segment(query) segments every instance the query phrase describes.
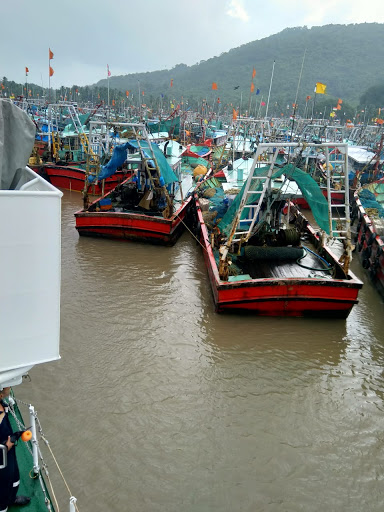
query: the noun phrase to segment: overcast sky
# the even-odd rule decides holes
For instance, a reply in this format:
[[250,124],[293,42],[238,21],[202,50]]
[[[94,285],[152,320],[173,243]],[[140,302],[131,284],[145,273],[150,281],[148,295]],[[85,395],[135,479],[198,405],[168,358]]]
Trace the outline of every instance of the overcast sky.
[[25,81],[25,66],[29,68],[28,82],[48,86],[48,48],[54,52],[54,59],[50,62],[55,74],[51,80],[51,87],[92,84],[106,77],[108,63],[112,75],[116,75],[170,68],[179,63],[194,64],[246,43],[269,36],[289,27],[370,22],[384,22],[384,11],[382,0],[163,0],[16,0],[11,2],[0,0],[1,31],[0,76],[21,83]]

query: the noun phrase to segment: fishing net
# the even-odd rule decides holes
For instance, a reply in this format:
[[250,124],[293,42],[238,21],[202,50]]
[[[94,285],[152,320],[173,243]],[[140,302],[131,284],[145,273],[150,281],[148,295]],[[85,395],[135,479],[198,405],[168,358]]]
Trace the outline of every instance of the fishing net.
[[[368,210],[375,210],[375,216],[380,216],[378,217],[384,218],[384,210],[383,203],[379,202],[384,191],[384,184],[377,184],[376,188],[373,183],[372,186],[365,188],[360,190],[358,194],[362,205],[368,214]],[[368,188],[370,188],[376,191],[374,192]]]
[[[308,174],[297,168],[293,164],[289,164],[276,170],[272,175],[272,179],[276,179],[283,175],[288,179],[296,182],[303,196],[309,205],[316,222],[326,233],[330,234],[328,207],[328,203],[315,180]],[[220,229],[225,235],[229,236],[231,229],[232,223],[238,211],[246,184],[245,182],[240,192],[235,198],[222,219],[218,225]],[[263,186],[263,180],[252,180],[249,191],[259,192]],[[263,167],[254,169],[254,176],[262,176],[266,175],[268,171],[268,167]],[[261,194],[256,193],[254,194],[248,194],[246,204],[251,204],[256,202]],[[249,214],[249,209],[244,209],[241,214],[240,220],[245,221]],[[249,224],[253,220],[249,217]],[[333,229],[337,229],[334,225]]]
[[147,127],[150,133],[154,133],[165,132],[171,133],[174,135],[179,135],[180,131],[180,117],[176,117],[171,119],[158,122],[148,122]]

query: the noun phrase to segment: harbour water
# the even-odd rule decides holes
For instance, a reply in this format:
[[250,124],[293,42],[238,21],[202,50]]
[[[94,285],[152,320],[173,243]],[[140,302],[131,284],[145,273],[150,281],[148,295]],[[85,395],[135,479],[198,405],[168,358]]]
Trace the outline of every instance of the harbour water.
[[[216,314],[200,248],[188,232],[171,248],[78,237],[73,214],[81,205],[81,194],[65,192],[62,204],[62,295],[61,360],[31,370],[32,381],[16,389],[18,397],[35,405],[44,430],[73,494],[78,498],[79,511],[182,512],[282,511],[287,512],[328,510],[383,512],[384,448],[383,418],[384,414],[384,308],[382,300],[367,281],[357,259],[352,265],[354,272],[366,282],[348,320],[285,319]],[[68,496],[56,476],[59,498]],[[55,467],[47,455],[52,475]]]

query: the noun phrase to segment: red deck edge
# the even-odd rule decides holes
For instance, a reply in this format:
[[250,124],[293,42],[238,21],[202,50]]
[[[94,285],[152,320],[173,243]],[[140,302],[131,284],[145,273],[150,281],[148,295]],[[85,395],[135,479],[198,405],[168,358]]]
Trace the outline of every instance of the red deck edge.
[[[198,219],[201,243],[203,247],[203,252],[217,312],[229,310],[242,311],[249,311],[264,316],[317,316],[346,318],[357,301],[358,292],[363,283],[350,271],[348,280],[336,279],[332,280],[320,279],[297,278],[275,279],[271,278],[255,279],[233,282],[224,282],[220,280],[215,258],[209,240],[208,230],[205,225],[197,198],[195,196],[195,205]],[[316,236],[314,230],[308,226],[312,235]],[[326,249],[331,256],[336,259],[330,250]]]
[[368,275],[372,283],[384,299],[384,244],[380,237],[377,235],[374,224],[367,214],[356,192],[355,194],[355,200],[358,211],[358,220],[356,246],[356,251],[363,267]]

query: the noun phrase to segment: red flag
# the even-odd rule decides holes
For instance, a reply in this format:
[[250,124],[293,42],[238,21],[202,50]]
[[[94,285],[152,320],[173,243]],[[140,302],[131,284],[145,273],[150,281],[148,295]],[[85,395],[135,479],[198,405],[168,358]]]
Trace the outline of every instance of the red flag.
[[126,97],[128,98],[130,93],[131,92],[127,90],[126,93]]
[[217,83],[213,82],[212,85],[212,90],[217,90],[218,88]]
[[107,76],[110,77],[111,75],[111,73],[109,69],[109,65],[107,63]]
[[144,96],[145,95],[143,90],[142,92],[142,96]]
[[217,101],[218,105],[220,102],[220,98],[218,96]]
[[311,96],[307,96],[306,99],[306,101],[309,101],[311,98]]
[[253,68],[252,77],[253,78],[255,78],[256,74],[256,72],[255,68]]
[[171,79],[170,83],[170,87],[173,87],[173,79]]
[[250,91],[251,93],[254,92],[255,88],[253,81],[251,84]]
[[50,65],[49,68],[49,76],[52,77],[54,73],[54,71],[52,67]]
[[50,49],[49,47],[49,60],[53,59],[54,55],[53,53]]
[[266,104],[263,100],[261,103],[261,106],[265,106]]
[[26,76],[28,74],[29,72],[29,71],[28,67],[25,67]]

